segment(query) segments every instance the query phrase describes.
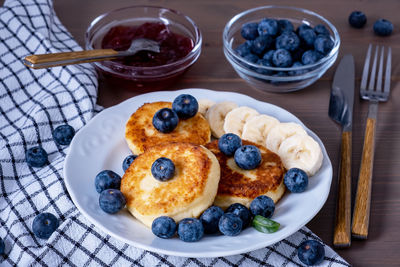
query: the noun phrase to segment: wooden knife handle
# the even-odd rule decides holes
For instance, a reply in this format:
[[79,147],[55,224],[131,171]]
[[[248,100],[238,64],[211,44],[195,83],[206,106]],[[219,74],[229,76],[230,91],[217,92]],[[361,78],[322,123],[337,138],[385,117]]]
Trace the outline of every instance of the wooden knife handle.
[[32,55],[25,57],[24,64],[29,67],[36,69],[43,68],[73,64],[85,63],[90,62],[97,61],[101,58],[103,60],[114,59],[119,52],[112,49],[97,49],[95,50],[89,50],[73,52],[65,52],[48,54],[44,54]]
[[373,165],[374,156],[375,138],[376,118],[368,118],[366,126],[364,141],[360,170],[354,209],[353,213],[352,230],[352,235],[357,238],[366,239],[368,235],[369,218],[370,214],[371,192]]
[[336,220],[335,224],[334,233],[333,243],[335,247],[349,247],[351,243],[350,229],[351,219],[350,221],[351,211],[351,167],[352,145],[352,132],[343,132],[342,135],[341,148],[340,167],[338,183],[338,190],[336,210]]

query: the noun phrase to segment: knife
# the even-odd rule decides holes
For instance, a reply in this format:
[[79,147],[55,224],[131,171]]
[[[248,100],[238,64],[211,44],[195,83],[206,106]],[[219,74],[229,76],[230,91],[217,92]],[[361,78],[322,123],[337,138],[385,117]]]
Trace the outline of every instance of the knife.
[[333,243],[335,247],[349,247],[351,243],[350,229],[351,201],[351,166],[352,144],[352,123],[354,96],[354,85],[355,81],[354,60],[352,55],[345,55],[339,64],[335,73],[332,86],[329,107],[329,117],[341,125],[342,129],[341,145],[340,160],[338,178],[338,189],[336,209],[336,218],[335,223]]

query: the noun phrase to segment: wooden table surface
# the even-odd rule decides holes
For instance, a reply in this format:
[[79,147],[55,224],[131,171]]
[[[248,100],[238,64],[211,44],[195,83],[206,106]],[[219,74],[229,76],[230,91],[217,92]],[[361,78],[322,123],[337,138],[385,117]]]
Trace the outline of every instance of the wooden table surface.
[[[356,62],[356,90],[359,86],[363,60],[369,43],[389,45],[393,48],[393,61],[391,95],[389,102],[379,105],[376,140],[375,163],[373,173],[371,216],[368,240],[353,240],[350,248],[336,251],[354,266],[365,266],[400,265],[400,259],[400,137],[398,133],[400,129],[400,85],[399,81],[400,41],[400,17],[397,13],[400,9],[400,1],[396,0],[377,1],[371,0],[360,0],[356,1],[342,0],[331,1],[311,0],[309,1],[295,1],[297,6],[317,12],[332,22],[337,28],[341,37],[341,44],[339,58],[343,55],[349,53],[353,54]],[[340,128],[328,116],[328,105],[333,72],[338,62],[318,81],[303,91],[286,94],[274,94],[257,91],[240,79],[225,58],[222,51],[222,31],[227,21],[236,14],[246,9],[262,5],[294,5],[294,0],[262,1],[251,0],[243,1],[213,0],[191,1],[179,0],[163,1],[159,0],[143,1],[115,0],[111,1],[101,0],[58,0],[54,2],[56,12],[60,19],[80,44],[84,45],[84,34],[89,23],[98,15],[113,9],[134,4],[155,5],[176,9],[191,17],[199,26],[203,35],[203,49],[200,58],[179,82],[168,89],[173,90],[196,87],[238,92],[246,94],[257,99],[278,105],[296,115],[321,138],[325,145],[333,165],[334,173],[330,196],[319,214],[307,226],[324,240],[328,245],[332,245],[332,241],[340,141]],[[360,99],[356,91],[354,113],[353,138],[352,193],[354,198],[361,154],[368,103]],[[100,82],[98,103],[106,107],[116,104],[138,93],[109,88]],[[385,38],[374,36],[372,29],[373,22],[380,17],[388,19],[394,24],[394,33],[389,37]],[[348,17],[352,10],[362,10],[368,17],[366,28],[359,30],[351,28],[348,24]]]

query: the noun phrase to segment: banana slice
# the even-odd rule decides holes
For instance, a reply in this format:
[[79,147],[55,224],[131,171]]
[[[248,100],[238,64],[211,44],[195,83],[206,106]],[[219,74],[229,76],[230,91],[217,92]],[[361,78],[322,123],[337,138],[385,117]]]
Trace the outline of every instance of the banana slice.
[[323,156],[321,148],[317,142],[311,137],[307,135],[297,134],[284,140],[281,144],[277,154],[279,155],[285,168],[288,169],[296,167],[301,169],[305,171],[309,176],[313,176],[320,168],[323,160]]
[[269,132],[275,125],[279,124],[279,122],[276,118],[263,114],[261,114],[253,117],[246,122],[243,127],[242,139],[248,140],[256,143],[260,145],[265,146],[265,142],[266,138],[267,137]]
[[282,142],[286,139],[296,134],[298,134],[307,135],[307,134],[303,127],[296,123],[291,122],[287,123],[280,123],[276,125],[270,130],[268,134],[265,142],[265,146],[270,150],[275,153],[277,153]]
[[197,111],[205,117],[206,114],[209,108],[215,104],[217,104],[213,101],[208,99],[200,99],[198,102],[199,107]]
[[224,102],[217,103],[210,107],[206,113],[206,118],[209,122],[212,134],[214,137],[219,138],[225,133],[224,128],[224,123],[226,114],[235,108],[239,107],[236,103],[228,101]]
[[232,110],[226,115],[224,124],[223,128],[226,134],[227,133],[233,133],[239,136],[240,137],[242,137],[242,133],[244,124],[249,120],[259,114],[256,110],[249,107],[243,106],[239,107]]

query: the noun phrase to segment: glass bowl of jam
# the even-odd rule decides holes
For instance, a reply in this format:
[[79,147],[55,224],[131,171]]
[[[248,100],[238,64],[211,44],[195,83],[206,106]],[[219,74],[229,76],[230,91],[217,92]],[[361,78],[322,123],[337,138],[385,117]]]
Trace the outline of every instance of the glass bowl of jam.
[[86,49],[112,49],[120,51],[128,49],[133,39],[146,38],[158,42],[160,46],[160,52],[141,51],[135,55],[118,59],[93,63],[95,66],[100,78],[108,84],[137,91],[141,89],[146,91],[163,89],[169,86],[186,71],[198,58],[201,52],[202,36],[199,29],[192,19],[177,11],[161,7],[149,6],[132,6],[115,10],[101,15],[93,20],[86,33],[85,42]]

